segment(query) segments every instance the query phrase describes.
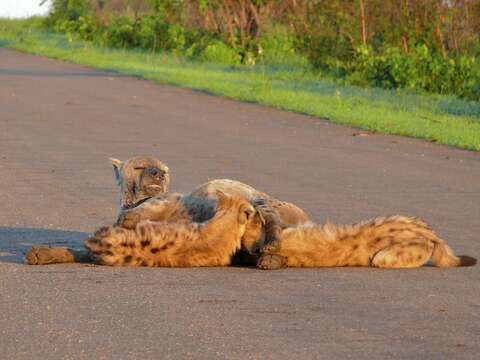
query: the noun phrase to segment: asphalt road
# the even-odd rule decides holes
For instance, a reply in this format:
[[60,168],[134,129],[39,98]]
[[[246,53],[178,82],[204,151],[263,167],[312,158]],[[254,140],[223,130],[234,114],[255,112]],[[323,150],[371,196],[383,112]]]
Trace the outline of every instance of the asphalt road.
[[126,158],[135,155],[152,155],[163,159],[172,169],[174,190],[186,191],[209,179],[226,177],[244,181],[277,197],[297,203],[319,221],[329,218],[335,222],[356,221],[374,216],[399,213],[420,216],[428,220],[457,253],[480,257],[480,154],[458,150],[413,139],[379,135],[353,136],[358,130],[337,126],[311,117],[240,103],[209,95],[0,49],[0,359],[461,359],[478,359],[480,348],[480,267],[450,269],[426,268],[394,271],[356,268],[322,269],[290,269],[268,272],[247,268],[165,269],[143,268],[116,268],[82,265],[23,266],[22,253],[35,243],[81,246],[82,239],[97,226],[112,222],[116,213],[117,196],[108,157]]

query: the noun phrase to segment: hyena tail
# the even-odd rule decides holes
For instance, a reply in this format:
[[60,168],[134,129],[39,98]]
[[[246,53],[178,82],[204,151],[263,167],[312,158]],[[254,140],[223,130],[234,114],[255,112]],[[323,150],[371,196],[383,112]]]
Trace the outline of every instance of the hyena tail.
[[442,240],[434,241],[434,247],[431,259],[434,266],[439,267],[455,267],[472,266],[477,263],[477,259],[469,256],[455,256],[451,248]]

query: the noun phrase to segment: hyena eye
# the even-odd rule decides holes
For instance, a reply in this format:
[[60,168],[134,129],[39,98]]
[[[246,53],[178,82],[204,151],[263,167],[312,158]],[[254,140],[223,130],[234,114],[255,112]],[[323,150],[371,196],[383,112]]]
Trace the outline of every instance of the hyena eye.
[[149,169],[149,171],[150,175],[155,176],[157,176],[159,174],[159,170],[155,168],[153,168]]
[[149,168],[146,170],[148,174],[152,176],[153,177],[163,177],[165,173],[164,171],[154,167],[150,168]]

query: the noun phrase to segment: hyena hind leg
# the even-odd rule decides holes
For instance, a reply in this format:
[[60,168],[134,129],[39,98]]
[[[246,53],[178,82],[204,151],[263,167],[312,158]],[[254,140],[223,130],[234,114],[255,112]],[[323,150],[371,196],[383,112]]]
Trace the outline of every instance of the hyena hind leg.
[[93,260],[87,250],[73,249],[62,247],[34,246],[25,254],[25,262],[30,265],[41,265],[65,263],[92,263]]
[[134,233],[134,231],[121,228],[122,227],[114,227],[110,226],[108,227],[103,227],[97,230],[94,234],[94,236],[86,240],[84,245],[91,255],[95,263],[102,265],[108,265],[112,266],[117,265],[124,265],[125,256],[129,260],[133,257],[127,253],[131,252],[130,247],[134,243],[129,242],[128,235],[130,233]]
[[411,243],[407,245],[403,244],[395,244],[387,247],[377,252],[371,260],[371,266],[382,268],[415,268],[423,266],[431,257],[433,250],[433,244],[427,241],[423,242]]

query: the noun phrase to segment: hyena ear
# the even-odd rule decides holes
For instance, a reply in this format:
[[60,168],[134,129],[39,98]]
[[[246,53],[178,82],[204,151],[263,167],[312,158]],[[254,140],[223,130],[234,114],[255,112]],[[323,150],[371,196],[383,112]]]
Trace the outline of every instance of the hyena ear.
[[110,158],[109,160],[113,166],[117,185],[120,185],[121,179],[120,170],[121,172],[121,167],[123,166],[123,162],[121,160],[114,158]]
[[238,220],[240,225],[244,225],[245,224],[255,215],[256,211],[254,207],[251,204],[247,203],[241,206],[239,210],[239,216]]
[[228,201],[229,197],[222,191],[220,190],[216,190],[216,196],[218,200],[218,205],[223,204],[227,201]]

